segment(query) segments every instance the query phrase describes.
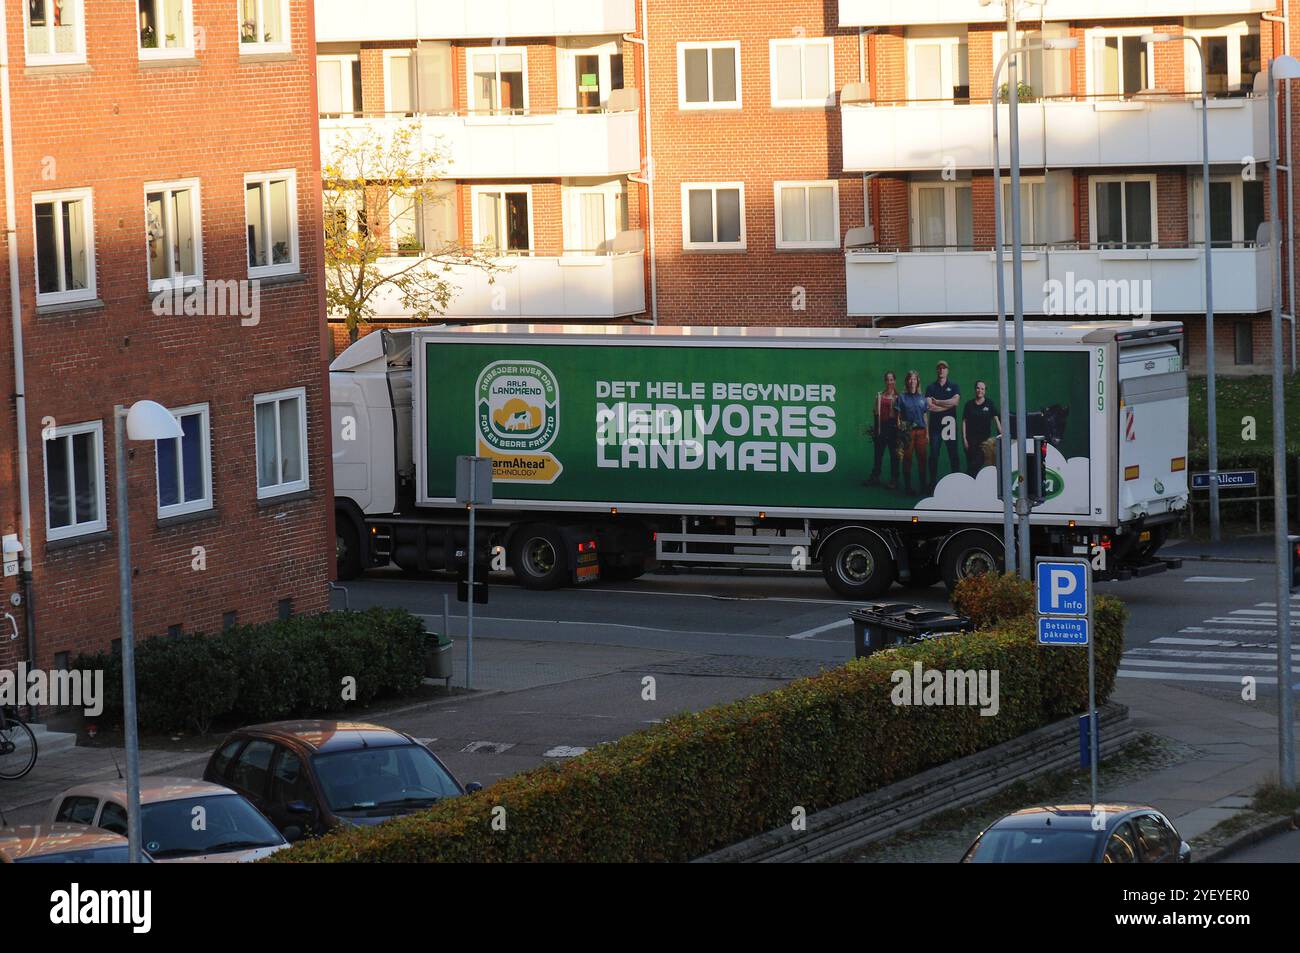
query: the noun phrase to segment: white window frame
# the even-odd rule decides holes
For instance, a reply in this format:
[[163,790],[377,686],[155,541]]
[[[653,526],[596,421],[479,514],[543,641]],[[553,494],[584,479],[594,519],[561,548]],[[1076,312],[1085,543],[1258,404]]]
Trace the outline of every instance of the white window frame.
[[[577,107],[577,90],[573,81],[577,57],[590,55],[598,57],[598,85],[601,108],[607,110],[609,98],[612,92],[612,57],[623,53],[621,43],[612,39],[600,42],[587,38],[562,38],[557,38],[558,105],[561,109],[575,111]],[[625,72],[624,77],[625,89],[630,78],[627,72],[628,62],[624,61]]]
[[[626,180],[621,177],[608,180],[568,179],[562,180],[564,254],[589,256],[609,254],[615,239],[622,229],[623,218],[620,214],[620,209],[627,211],[629,196]],[[582,200],[585,195],[600,194],[604,201],[604,220],[607,251],[582,248]]]
[[[904,39],[906,58],[906,92],[908,100],[920,100],[916,83],[920,73],[915,61],[916,47],[926,45],[939,45],[942,50],[940,85],[941,89],[953,90],[957,86],[955,71],[957,51],[964,45],[967,49],[967,74],[968,86],[970,81],[970,62],[968,34],[956,34],[947,31],[930,35],[930,29],[922,28],[910,32]],[[956,105],[955,100],[951,96],[926,101],[926,105]]]
[[[484,242],[484,234],[479,208],[478,197],[482,194],[524,193],[528,199],[528,219],[529,249],[525,252],[499,250],[499,257],[530,257],[536,254],[536,244],[534,228],[535,203],[531,184],[525,185],[471,185],[471,205],[472,233],[474,245],[479,248]],[[501,225],[503,235],[505,230],[505,222]],[[502,206],[504,212],[504,202]]]
[[[159,459],[155,440],[155,466],[157,511],[159,519],[211,510],[214,505],[212,488],[210,410],[207,402],[168,409],[179,425],[182,417],[198,415],[200,419],[200,431],[203,496],[197,499],[164,506],[161,501],[161,480],[156,479]],[[167,438],[177,440],[178,491],[183,493],[184,481],[183,454],[181,447],[182,438]]]
[[[678,100],[679,110],[738,110],[743,108],[743,95],[741,45],[740,40],[719,40],[703,42],[679,42],[677,46],[678,86]],[[702,103],[689,103],[686,98],[686,54],[688,50],[710,50],[708,61],[709,100]],[[718,102],[713,99],[713,87],[712,50],[726,48],[734,50],[736,100]]]
[[[1136,94],[1138,90],[1116,94],[1098,93],[1099,78],[1096,71],[1094,52],[1095,41],[1116,37],[1140,37],[1152,30],[1142,27],[1099,27],[1085,30],[1083,47],[1085,64],[1085,92],[1090,97],[1101,95],[1115,95],[1126,98]],[[1154,44],[1147,42],[1147,67],[1143,88],[1150,89],[1155,87],[1155,55]]]
[[[75,0],[75,20],[74,27],[77,44],[77,49],[67,53],[50,52],[46,53],[33,53],[28,43],[28,36],[32,28],[29,23],[30,8],[26,2],[21,3],[23,11],[24,47],[27,66],[33,66],[84,64],[86,60],[86,45],[85,8],[87,0]],[[49,41],[49,48],[52,52],[55,46],[53,24],[47,24],[45,28]],[[54,0],[46,0],[48,11],[52,11]]]
[[[254,413],[254,478],[257,485],[257,498],[261,500],[304,491],[309,488],[309,435],[307,429],[306,398],[305,388],[297,387],[270,393],[258,394],[253,397]],[[302,478],[296,481],[282,482],[266,487],[260,486],[260,462],[258,458],[257,423],[257,408],[263,404],[275,403],[294,398],[298,398],[301,455],[300,466]],[[279,427],[280,414],[275,412],[276,430],[277,471],[280,465],[280,450],[282,443]]]
[[262,53],[290,52],[292,48],[292,26],[290,18],[290,6],[288,0],[256,0],[258,7],[258,22],[265,21],[264,12],[266,4],[279,3],[281,11],[281,21],[284,37],[280,42],[269,42],[263,39],[255,39],[249,42],[242,41],[243,22],[242,17],[242,4],[237,0],[235,13],[237,26],[236,35],[241,55],[252,55]]
[[[831,249],[839,250],[840,238],[839,189],[837,180],[790,180],[774,182],[775,238],[775,247],[780,250]],[[829,241],[817,241],[791,242],[783,240],[783,213],[782,192],[786,189],[799,189],[803,192],[805,211],[811,235],[811,219],[808,196],[808,189],[830,187],[832,191],[832,202],[834,239]]]
[[[358,111],[354,98],[352,75],[353,64],[359,62],[359,53],[352,54],[318,54],[316,58],[318,66],[317,76],[319,76],[319,63],[326,61],[339,63],[341,87],[340,94],[341,115],[345,117]],[[387,102],[387,65],[385,61],[385,106]],[[322,114],[333,115],[328,110],[319,110]],[[318,93],[318,111],[320,105]]]
[[[1148,181],[1150,186],[1151,243],[1140,247],[1159,248],[1159,229],[1157,183],[1157,176],[1153,174],[1117,174],[1088,176],[1089,243],[1093,247],[1098,246],[1096,185],[1105,182],[1119,182]],[[1124,239],[1115,250],[1129,249],[1130,243],[1126,233]],[[1126,190],[1120,190],[1126,207],[1127,201]],[[1120,216],[1125,222],[1125,232],[1127,228],[1126,215]]]
[[[1238,89],[1242,83],[1241,60],[1241,41],[1246,36],[1262,37],[1258,22],[1253,25],[1245,19],[1231,20],[1218,26],[1192,25],[1192,21],[1218,18],[1204,17],[1189,17],[1184,30],[1185,34],[1195,38],[1204,46],[1205,40],[1211,38],[1225,38],[1229,41],[1227,46],[1228,62],[1228,82],[1231,89]],[[1184,89],[1198,94],[1201,90],[1201,61],[1193,50],[1188,52],[1184,59]],[[1261,72],[1267,72],[1267,62],[1263,59],[1261,50]]]
[[[147,244],[149,224],[148,217],[148,194],[156,192],[173,192],[177,190],[190,189],[192,194],[192,212],[194,239],[194,255],[196,271],[194,275],[178,276],[171,276],[164,278],[149,277],[149,289],[153,291],[202,284],[204,271],[202,228],[202,201],[199,178],[163,182],[146,183],[143,191],[144,199],[145,231]],[[170,217],[172,213],[170,203],[164,201],[164,215]],[[148,273],[148,255],[146,251],[146,273]]]
[[[1231,187],[1231,239],[1234,247],[1253,244],[1258,236],[1245,234],[1244,199],[1244,181],[1239,173],[1211,173],[1211,185],[1228,183]],[[1189,177],[1189,190],[1191,241],[1198,246],[1205,241],[1204,215],[1204,200],[1202,194],[1202,177]]]
[[[1028,208],[1024,204],[1024,199],[1022,195],[1022,246],[1040,246],[1048,243],[1037,233],[1038,212],[1034,186],[1040,187],[1037,194],[1048,208],[1044,210],[1046,214],[1050,214],[1050,203],[1047,198],[1047,188],[1046,177],[1042,175],[1022,176],[1020,180],[1022,187],[1028,186]],[[1011,192],[1011,185],[1009,177],[1003,177],[1001,181],[1003,200],[1003,241],[1005,247],[1012,247],[1012,224],[1010,216],[1009,199]]]
[[[681,187],[682,235],[682,246],[684,250],[697,251],[737,251],[742,252],[747,250],[747,236],[745,186],[743,182],[683,182]],[[690,213],[689,196],[691,191],[706,190],[713,193],[713,232],[717,235],[717,192],[724,190],[739,190],[740,237],[738,242],[692,242],[690,238]]]
[[[818,108],[835,105],[836,101],[835,45],[832,37],[807,37],[790,39],[773,39],[769,41],[770,74],[771,88],[771,103],[772,107]],[[824,99],[804,96],[797,99],[787,100],[779,98],[778,60],[777,51],[784,46],[798,49],[800,54],[800,81],[801,89],[805,86],[807,77],[804,51],[810,46],[821,46],[826,48],[828,56],[827,95]]]
[[[86,236],[86,261],[87,269],[86,288],[44,293],[37,291],[36,296],[37,307],[93,300],[97,297],[97,285],[94,222],[93,189],[81,188],[51,192],[32,193],[33,255],[35,286],[39,290],[39,251],[36,245],[36,205],[52,202],[56,203],[79,200],[83,202],[84,229]],[[55,215],[56,234],[62,230],[62,216]],[[62,255],[59,253],[59,266],[62,270]]]
[[[512,112],[506,112],[503,107],[493,105],[483,108],[476,100],[476,91],[474,85],[474,56],[486,53],[494,54],[497,58],[496,68],[497,88],[499,94],[500,82],[500,56],[508,54],[517,54],[522,58],[523,74],[523,115],[528,115],[530,107],[528,48],[523,46],[499,46],[492,45],[466,48],[466,102],[471,116],[502,116],[517,115]],[[385,88],[386,106],[389,98],[387,60],[385,60]]]
[[[248,173],[244,176],[245,193],[241,196],[246,203],[246,192],[248,185],[260,183],[266,185],[281,178],[287,180],[288,191],[290,240],[290,261],[282,264],[269,263],[262,266],[248,265],[248,275],[249,279],[295,274],[300,272],[299,221],[296,188],[296,170],[288,169],[270,172]],[[263,193],[264,198],[263,205],[264,227],[270,227],[269,188],[264,188]],[[248,228],[247,211],[245,206],[244,216],[245,262],[249,261]]]
[[[196,43],[193,18],[193,0],[182,0],[183,6],[182,14],[187,41],[185,45],[178,47],[165,47],[161,45],[166,36],[158,36],[159,45],[154,48],[146,48],[140,43],[139,28],[137,23],[137,43],[140,60],[194,58],[196,54]],[[156,12],[163,0],[153,0]]]
[[[43,480],[46,538],[50,541],[82,536],[107,531],[106,478],[104,459],[103,420],[96,420],[87,422],[56,427],[48,439],[43,439]],[[68,448],[72,446],[71,437],[83,433],[95,433],[97,466],[96,467],[98,516],[96,520],[79,523],[74,522],[64,527],[53,527],[50,520],[49,491],[49,447],[54,439],[69,438]],[[70,486],[69,500],[70,514],[75,521],[75,493]],[[68,477],[75,486],[75,470],[70,465]]]
[[[945,252],[971,250],[958,248],[957,195],[958,190],[971,190],[972,184],[970,180],[961,180],[953,181],[930,179],[922,179],[910,182],[909,195],[910,236],[912,247],[928,253],[939,251]],[[945,249],[936,249],[921,242],[921,224],[919,194],[921,189],[940,189],[944,191]],[[974,230],[973,191],[972,194],[972,235]]]
[[[417,69],[415,47],[388,49],[383,50],[383,87],[384,101],[383,110],[385,117],[392,115],[412,116],[416,114],[414,108],[409,111],[397,111],[393,105],[393,87],[391,81],[391,63],[394,58],[406,58],[409,62],[408,69],[412,72],[407,75],[413,77],[413,71]],[[471,96],[472,91],[467,89]]]
[[[1017,62],[1019,83],[1031,85],[1037,98],[1069,95],[1073,77],[1073,68],[1070,50],[1055,50],[1041,49],[1024,52],[1006,59],[999,82],[999,88],[1008,84],[1010,66],[1013,59]],[[1038,25],[1018,31],[1017,46],[1039,41],[1065,39],[1069,37],[1068,23],[1060,21],[1048,21],[1046,31],[1039,29]],[[1063,62],[1065,66],[1065,92],[1048,94],[1046,88],[1039,88],[1033,83],[1028,82],[1027,75],[1032,72],[1034,58],[1038,61],[1040,74],[1037,78],[1039,86],[1045,84],[1049,73]],[[1007,50],[1007,33],[994,31],[993,35],[992,52],[990,70],[996,69]]]

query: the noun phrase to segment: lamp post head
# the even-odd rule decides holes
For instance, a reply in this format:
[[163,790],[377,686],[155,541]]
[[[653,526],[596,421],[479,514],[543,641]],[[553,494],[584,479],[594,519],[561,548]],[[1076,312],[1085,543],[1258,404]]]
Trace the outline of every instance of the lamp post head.
[[1070,50],[1077,49],[1079,45],[1078,39],[1074,37],[1067,37],[1063,38],[1053,38],[1045,39],[1042,44],[1042,48],[1049,51],[1060,50]]
[[134,403],[126,412],[126,427],[128,440],[151,441],[183,437],[183,432],[179,424],[170,412],[160,404],[151,400],[141,400]]
[[1283,80],[1300,79],[1300,61],[1289,55],[1281,55],[1274,58],[1270,64],[1270,72],[1274,80]]
[[1140,41],[1145,44],[1148,43],[1158,43],[1169,42],[1175,38],[1172,34],[1164,32],[1149,32],[1144,34],[1140,37]]

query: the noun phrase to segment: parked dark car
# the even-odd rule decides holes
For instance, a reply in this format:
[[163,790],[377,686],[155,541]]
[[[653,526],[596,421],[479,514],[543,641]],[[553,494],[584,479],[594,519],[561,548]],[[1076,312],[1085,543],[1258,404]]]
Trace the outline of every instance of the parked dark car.
[[311,720],[273,723],[246,727],[229,734],[209,760],[203,778],[233,788],[258,807],[289,840],[319,834],[340,826],[368,826],[398,816],[423,810],[443,799],[479,790],[477,782],[464,787],[427,747],[404,732],[364,723]]
[[1170,821],[1160,811],[1148,806],[1122,805],[1066,805],[1028,808],[1004,816],[981,833],[967,850],[962,859],[965,863],[1190,863],[1191,850]]

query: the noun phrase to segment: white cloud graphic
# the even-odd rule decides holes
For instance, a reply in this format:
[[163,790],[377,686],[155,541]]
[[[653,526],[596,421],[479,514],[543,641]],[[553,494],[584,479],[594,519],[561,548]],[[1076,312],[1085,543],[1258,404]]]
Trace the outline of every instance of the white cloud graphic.
[[[914,508],[918,510],[973,511],[999,510],[997,466],[984,466],[974,478],[965,473],[951,473],[943,477],[936,486],[934,494],[918,502]],[[1077,457],[1066,460],[1057,449],[1049,444],[1047,451],[1047,467],[1061,474],[1064,484],[1063,493],[1035,510],[1042,513],[1089,514],[1089,502],[1090,461],[1088,457]]]

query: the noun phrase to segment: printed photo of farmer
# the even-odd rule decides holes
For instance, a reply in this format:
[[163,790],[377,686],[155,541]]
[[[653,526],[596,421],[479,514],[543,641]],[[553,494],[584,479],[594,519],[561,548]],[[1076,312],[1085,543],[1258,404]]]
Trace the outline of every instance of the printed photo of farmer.
[[871,434],[873,442],[873,467],[864,485],[874,486],[880,483],[882,457],[888,457],[890,477],[887,487],[892,490],[897,488],[899,464],[897,452],[899,437],[899,429],[896,406],[899,395],[896,388],[896,374],[888,370],[883,377],[883,390],[876,392],[873,408],[873,421]]
[[1000,435],[1001,429],[997,406],[987,398],[987,383],[978,379],[975,383],[975,397],[965,404],[962,417],[962,432],[967,464],[967,472],[973,477],[985,466],[996,465],[996,440],[993,435],[994,427]]
[[927,477],[927,432],[926,417],[928,406],[928,398],[920,392],[919,371],[909,370],[905,377],[905,392],[897,398],[898,444],[897,453],[902,463],[902,476],[904,493],[912,494],[911,480],[912,460],[916,459],[917,487],[919,492],[925,489]]
[[932,493],[938,481],[940,446],[946,447],[951,473],[960,472],[957,442],[956,408],[960,400],[960,387],[949,379],[949,364],[941,359],[936,366],[936,380],[926,387],[925,395],[929,417],[929,475],[927,492]]

